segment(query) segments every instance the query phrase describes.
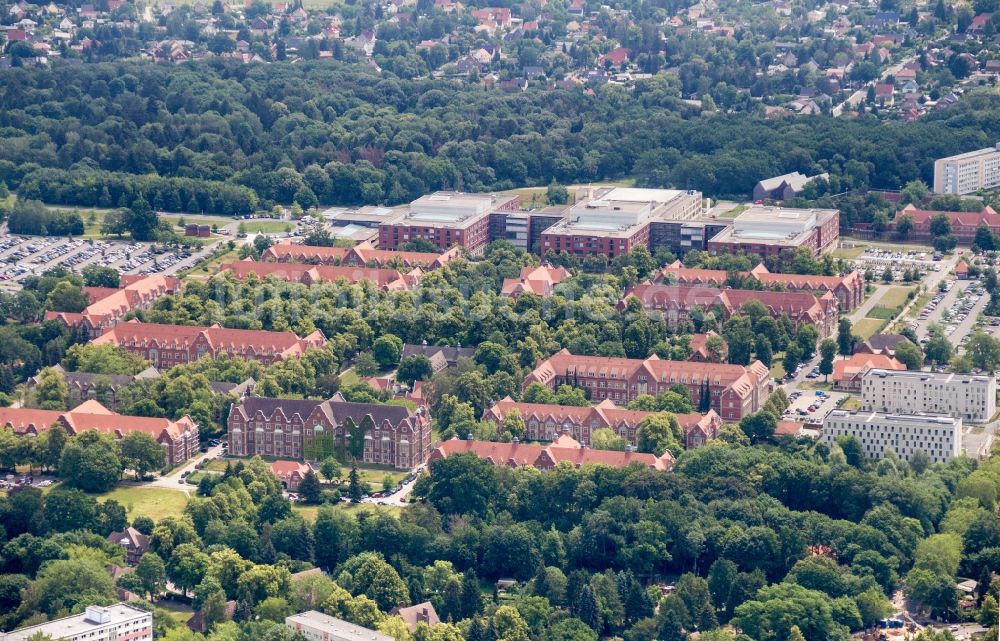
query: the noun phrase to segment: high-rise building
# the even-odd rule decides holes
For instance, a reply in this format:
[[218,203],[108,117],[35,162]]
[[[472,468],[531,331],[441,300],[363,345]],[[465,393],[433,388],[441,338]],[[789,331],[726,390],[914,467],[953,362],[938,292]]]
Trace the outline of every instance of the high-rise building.
[[936,160],[934,164],[934,180],[933,189],[934,193],[960,195],[973,193],[982,190],[1000,187],[1000,142],[995,146]]
[[379,228],[379,248],[387,250],[396,250],[417,239],[428,241],[444,251],[454,246],[462,247],[470,256],[480,255],[490,240],[490,214],[497,211],[510,211],[519,209],[520,197],[491,194],[479,194],[452,192],[437,192],[419,198],[411,203],[406,214],[401,220],[381,224]]
[[285,622],[287,628],[292,631],[301,633],[308,641],[393,641],[393,638],[375,631],[316,611],[311,610],[286,617]]

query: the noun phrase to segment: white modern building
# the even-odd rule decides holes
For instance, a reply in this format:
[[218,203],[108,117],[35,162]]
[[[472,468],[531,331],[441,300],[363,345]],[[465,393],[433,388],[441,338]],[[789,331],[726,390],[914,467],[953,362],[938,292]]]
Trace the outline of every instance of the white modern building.
[[0,641],[25,641],[32,636],[40,633],[58,641],[153,641],[152,613],[123,603],[109,606],[89,606],[83,613],[23,628],[7,633],[0,633]]
[[942,414],[962,418],[967,421],[982,422],[990,420],[996,411],[996,380],[991,376],[983,376],[915,371],[895,371],[879,369],[871,369],[864,375],[861,386],[863,410],[892,413],[923,413]]
[[932,463],[945,462],[960,455],[961,447],[962,419],[938,414],[889,414],[878,412],[849,412],[842,410],[834,410],[825,419],[822,432],[822,441],[830,446],[841,436],[854,436],[860,441],[865,456],[872,459],[882,459],[890,448],[902,459],[907,461],[918,451],[924,452]]
[[316,611],[311,610],[290,616],[285,619],[286,627],[290,630],[301,633],[309,641],[394,641],[392,637],[380,633]]
[[962,195],[1000,187],[1000,142],[994,147],[987,148],[936,160],[934,164],[934,180],[933,189],[934,193],[945,194]]

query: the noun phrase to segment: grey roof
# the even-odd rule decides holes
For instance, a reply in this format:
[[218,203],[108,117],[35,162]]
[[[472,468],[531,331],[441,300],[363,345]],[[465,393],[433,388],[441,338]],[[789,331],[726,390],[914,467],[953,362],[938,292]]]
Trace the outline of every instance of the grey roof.
[[907,340],[906,337],[899,334],[877,334],[872,336],[865,342],[871,349],[879,351],[886,349],[894,350],[897,345],[902,341]]
[[270,417],[279,409],[289,418],[297,414],[303,421],[318,407],[332,422],[341,425],[349,418],[356,424],[360,423],[367,415],[378,425],[387,421],[393,425],[397,425],[411,418],[414,414],[405,406],[370,403],[360,403],[348,402],[335,398],[324,400],[285,399],[251,396],[245,398],[234,406],[234,410],[238,410],[249,419],[259,411],[266,417]]
[[471,348],[409,344],[405,344],[402,353],[402,358],[406,358],[414,355],[423,355],[431,358],[436,354],[441,353],[446,361],[451,365],[455,364],[459,358],[472,358],[475,353],[475,349]]

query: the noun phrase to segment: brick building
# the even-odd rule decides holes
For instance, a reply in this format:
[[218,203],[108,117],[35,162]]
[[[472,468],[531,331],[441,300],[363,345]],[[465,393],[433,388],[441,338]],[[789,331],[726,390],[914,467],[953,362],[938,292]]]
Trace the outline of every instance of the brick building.
[[59,423],[71,437],[87,431],[97,431],[111,435],[117,439],[136,431],[146,433],[165,448],[167,464],[179,464],[194,456],[199,450],[199,428],[190,417],[186,416],[174,421],[164,418],[127,416],[111,411],[95,400],[88,400],[68,412],[23,408],[0,408],[0,426],[9,426],[18,435],[33,436],[49,430],[51,426]]
[[[336,396],[326,401],[248,397],[233,405],[228,418],[229,453],[234,456],[259,456],[304,460],[321,460],[340,451],[354,453],[360,462],[387,465],[402,469],[410,469],[426,461],[431,445],[430,419],[422,409],[414,412],[403,406],[347,402]],[[355,439],[363,439],[363,445],[356,444]]]
[[301,356],[307,349],[326,346],[326,339],[319,330],[302,339],[291,332],[280,332],[223,328],[216,324],[209,327],[146,323],[133,320],[116,326],[91,341],[92,344],[109,344],[139,355],[159,368],[189,363],[205,356],[213,358],[219,356],[240,357],[261,362],[266,365],[293,356]]
[[136,275],[121,275],[120,288],[84,287],[83,292],[89,296],[89,305],[80,313],[62,312],[46,312],[44,320],[59,320],[72,328],[80,328],[87,337],[97,336],[116,325],[129,313],[141,309],[147,309],[158,299],[163,296],[181,292],[181,283],[176,277],[159,274],[146,276]]
[[[580,407],[517,402],[507,397],[485,411],[482,420],[501,425],[509,413],[514,409],[519,412],[526,425],[526,439],[533,441],[555,441],[562,435],[568,435],[588,447],[592,446],[591,438],[594,429],[611,428],[616,435],[626,439],[633,448],[637,445],[637,429],[642,420],[657,413],[632,410],[617,406],[607,399],[594,406]],[[717,437],[722,421],[718,414],[710,410],[705,414],[674,414],[685,435],[684,446],[689,449],[697,447]]]
[[803,324],[814,325],[822,338],[836,333],[839,317],[837,300],[832,293],[826,293],[821,298],[805,293],[733,289],[717,289],[713,287],[640,283],[628,291],[618,306],[623,310],[631,298],[638,299],[648,312],[661,314],[671,327],[676,327],[678,322],[694,318],[691,314],[713,312],[721,316],[720,321],[726,320],[741,310],[746,303],[756,301],[764,305],[772,316],[779,317],[786,313],[796,328]]
[[506,443],[485,441],[452,439],[439,443],[430,454],[429,460],[433,474],[433,462],[455,454],[470,453],[494,465],[512,467],[531,467],[544,471],[554,469],[559,463],[566,462],[575,468],[590,464],[600,464],[621,469],[635,464],[662,471],[669,471],[673,466],[675,460],[669,450],[659,457],[653,454],[635,452],[630,448],[626,451],[597,450],[585,447],[565,436],[560,439],[559,444],[541,445],[516,442]]
[[587,193],[582,200],[568,210],[563,219],[540,234],[540,252],[570,253],[578,257],[605,255],[610,259],[627,252],[639,245],[650,247],[651,225],[656,221],[680,221],[692,219],[700,215],[702,208],[701,193],[690,191],[623,188],[611,188]]
[[435,269],[463,256],[458,248],[451,248],[441,253],[400,251],[375,248],[369,243],[365,242],[349,248],[312,246],[289,242],[282,242],[271,246],[264,251],[261,258],[263,262],[297,263],[380,268],[390,267],[406,272],[418,267],[424,270]]
[[957,212],[922,210],[910,204],[897,212],[894,218],[887,227],[887,232],[895,234],[897,224],[903,216],[909,216],[913,221],[913,228],[907,233],[907,240],[915,242],[930,242],[934,239],[931,230],[931,220],[936,216],[943,216],[948,219],[951,227],[951,232],[960,244],[971,245],[974,240],[977,229],[981,226],[985,226],[994,234],[1000,234],[1000,215],[993,208],[988,206],[977,212]]
[[733,222],[733,227],[723,231],[708,241],[708,251],[714,255],[722,252],[755,254],[765,257],[778,255],[783,251],[807,248],[815,257],[835,248],[839,233],[839,210],[795,209],[754,205],[738,215]]
[[[767,288],[781,287],[788,292],[809,292],[819,296],[828,292],[833,293],[837,300],[841,312],[850,312],[863,302],[865,291],[864,276],[856,270],[842,276],[801,275],[772,273],[761,263],[748,272],[739,275],[751,278],[759,282]],[[682,285],[702,285],[722,288],[726,286],[729,274],[724,270],[685,268],[680,261],[676,261],[663,269],[653,282],[667,282]]]
[[643,394],[655,395],[677,384],[686,386],[696,406],[704,402],[724,420],[733,421],[761,409],[770,392],[770,376],[768,368],[758,360],[746,367],[738,365],[661,360],[654,355],[644,360],[608,357],[575,355],[564,349],[539,363],[525,379],[524,388],[536,381],[553,390],[562,384],[577,386],[588,391],[592,402],[608,399],[624,405]]
[[570,272],[563,267],[554,267],[548,264],[544,264],[538,267],[530,266],[522,268],[519,278],[509,278],[504,280],[501,290],[501,295],[516,298],[527,291],[538,296],[547,296],[553,293],[555,286],[570,276]]
[[497,211],[514,211],[519,209],[520,197],[489,194],[471,194],[455,192],[438,192],[423,196],[412,202],[406,215],[402,220],[381,224],[379,228],[379,247],[388,250],[396,250],[409,242],[419,238],[433,243],[442,251],[461,246],[469,255],[479,256],[490,241],[490,214]]
[[242,281],[252,274],[260,279],[271,277],[286,281],[310,285],[329,282],[335,282],[342,279],[352,283],[367,281],[386,291],[404,291],[416,286],[422,275],[422,270],[418,266],[404,275],[395,269],[343,265],[339,266],[307,263],[277,262],[257,262],[250,258],[220,265],[220,273],[229,273]]

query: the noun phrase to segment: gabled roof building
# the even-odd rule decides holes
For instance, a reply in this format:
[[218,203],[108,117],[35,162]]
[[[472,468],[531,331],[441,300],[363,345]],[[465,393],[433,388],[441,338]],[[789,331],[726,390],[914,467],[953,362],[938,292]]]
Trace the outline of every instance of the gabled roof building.
[[256,262],[251,258],[220,265],[220,273],[232,273],[238,280],[243,280],[252,275],[260,279],[272,277],[289,282],[294,282],[309,285],[342,280],[353,283],[366,281],[374,283],[378,288],[387,291],[402,291],[410,289],[418,283],[423,271],[418,267],[404,275],[395,269],[343,265],[337,266],[320,264],[281,262]]
[[[526,439],[532,441],[558,441],[562,435],[568,435],[585,446],[591,447],[593,430],[609,428],[617,435],[627,440],[634,448],[637,444],[637,429],[642,420],[657,413],[625,409],[606,399],[593,406],[582,407],[516,402],[508,396],[485,411],[482,419],[500,425],[514,409],[520,414],[527,428]],[[722,426],[722,420],[716,412],[709,410],[704,414],[674,414],[685,435],[684,446],[690,450],[718,437],[718,431]]]
[[307,349],[326,346],[326,340],[321,331],[317,330],[305,338],[300,338],[292,332],[281,332],[224,328],[216,324],[209,327],[146,323],[133,320],[116,326],[91,341],[92,344],[109,344],[139,355],[156,367],[161,368],[192,362],[204,356],[215,357],[224,355],[260,361],[266,365],[285,358],[302,355]]
[[229,453],[234,456],[259,456],[309,461],[322,460],[338,452],[348,452],[364,463],[387,465],[400,469],[410,469],[426,461],[431,445],[430,419],[422,408],[414,412],[403,406],[346,402],[339,395],[325,401],[255,397],[246,397],[232,407],[228,419]]
[[164,447],[168,464],[177,464],[187,460],[199,451],[199,428],[188,415],[174,421],[165,418],[128,416],[113,412],[95,400],[88,400],[68,412],[23,408],[0,408],[0,426],[9,426],[17,435],[32,436],[48,431],[55,423],[61,425],[70,437],[88,431],[99,431],[120,439],[132,432],[143,432],[150,436]]
[[597,450],[581,446],[540,445],[515,442],[507,443],[471,440],[461,440],[456,437],[438,444],[430,456],[432,475],[434,461],[456,454],[470,453],[495,465],[511,467],[533,467],[542,471],[551,470],[564,461],[577,468],[592,464],[600,464],[618,468],[623,468],[635,464],[661,471],[669,471],[673,466],[675,457],[668,451],[659,457],[653,454],[635,452],[630,448],[625,451]]
[[768,368],[758,360],[746,367],[739,365],[660,360],[654,355],[644,360],[610,357],[574,355],[565,349],[541,361],[525,379],[524,388],[535,381],[553,390],[563,384],[581,387],[587,391],[592,401],[597,402],[608,399],[624,405],[643,394],[655,395],[669,390],[674,385],[683,385],[687,387],[696,406],[714,410],[725,421],[735,421],[762,408],[770,392],[770,376]]
[[120,288],[84,287],[84,291],[89,297],[89,305],[80,313],[46,311],[45,320],[59,320],[73,328],[81,328],[86,336],[96,336],[119,323],[128,314],[139,309],[148,309],[159,297],[181,292],[181,283],[176,277],[159,274],[146,276],[136,275],[121,275]]

